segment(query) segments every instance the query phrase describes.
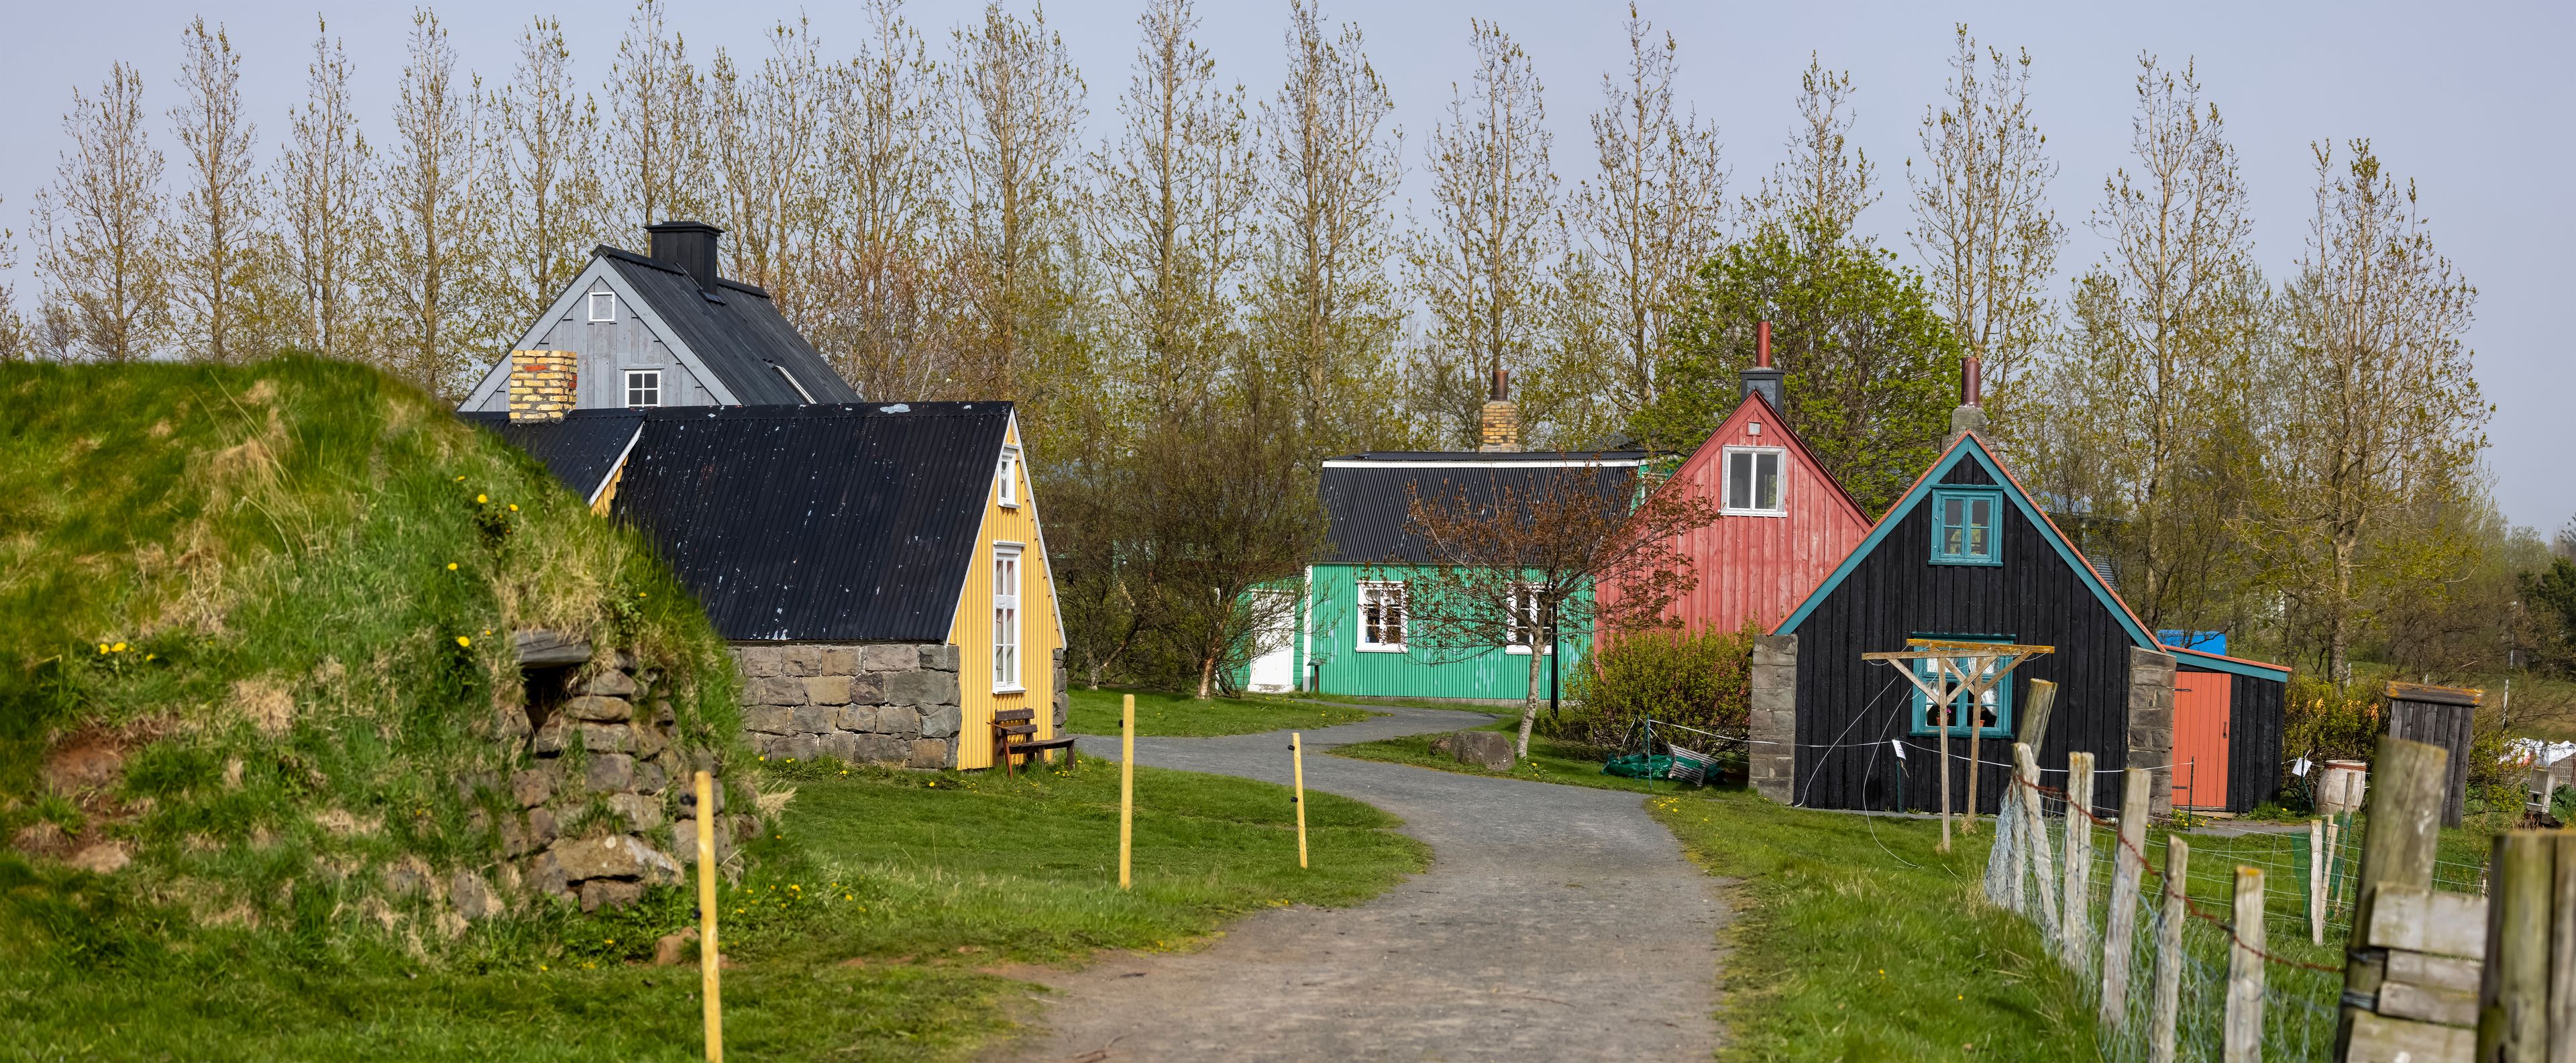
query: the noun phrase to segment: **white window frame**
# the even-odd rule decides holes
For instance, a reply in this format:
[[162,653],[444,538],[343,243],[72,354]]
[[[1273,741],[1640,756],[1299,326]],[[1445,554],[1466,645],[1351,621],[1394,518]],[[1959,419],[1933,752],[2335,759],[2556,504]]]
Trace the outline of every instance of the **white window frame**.
[[[1773,447],[1729,446],[1721,449],[1720,487],[1721,513],[1728,515],[1783,517],[1787,515],[1786,469],[1789,465],[1785,448]],[[1748,485],[1747,498],[1757,502],[1762,458],[1768,455],[1774,462],[1775,505],[1767,509],[1756,504],[1740,507],[1733,505],[1734,463],[1738,454],[1751,456],[1752,484]]]
[[[1355,650],[1361,652],[1406,653],[1404,640],[1406,632],[1408,597],[1404,583],[1400,581],[1359,581],[1356,585]],[[1378,596],[1382,602],[1385,596],[1391,594],[1396,612],[1395,624],[1396,642],[1372,641],[1368,614],[1373,596]]]
[[587,322],[592,323],[613,323],[617,320],[616,313],[617,298],[613,290],[603,289],[596,289],[587,293]]
[[[640,367],[623,369],[622,373],[624,406],[629,408],[648,407],[659,407],[663,405],[663,372],[660,368]],[[649,387],[653,400],[648,403],[637,403],[638,380],[643,377],[650,377]]]
[[999,484],[997,491],[998,505],[1008,508],[1016,508],[1019,504],[1019,494],[1017,488],[1020,460],[1020,448],[1006,445],[1002,449],[997,476]]
[[772,362],[771,366],[803,399],[804,404],[815,404],[815,400],[811,394],[785,366]]
[[[1528,655],[1543,636],[1537,591],[1539,585],[1532,583],[1515,583],[1511,589],[1511,612],[1504,650],[1507,654]],[[1553,655],[1552,641],[1544,648],[1543,653]]]
[[1023,679],[1023,650],[1024,615],[1021,608],[1023,576],[1024,544],[1009,542],[996,542],[994,552],[991,595],[993,605],[994,635],[991,650],[993,666],[993,693],[1022,693],[1026,689]]

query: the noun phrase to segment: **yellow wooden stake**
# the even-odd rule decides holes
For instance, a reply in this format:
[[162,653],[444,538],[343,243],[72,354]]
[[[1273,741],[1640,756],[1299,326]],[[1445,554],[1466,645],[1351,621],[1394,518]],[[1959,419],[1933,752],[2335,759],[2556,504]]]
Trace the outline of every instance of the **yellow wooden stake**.
[[1302,771],[1302,738],[1300,733],[1292,732],[1292,765],[1298,836],[1298,855],[1301,869],[1308,867],[1308,851],[1306,829],[1306,816],[1303,798]]
[[1135,729],[1135,703],[1133,694],[1123,695],[1122,722],[1122,760],[1119,853],[1119,884],[1122,889],[1131,889],[1132,826]]
[[723,1054],[722,1044],[717,913],[717,867],[713,816],[716,810],[711,774],[699,770],[694,775],[699,898],[702,923],[700,945],[706,1058],[709,1063],[721,1063]]

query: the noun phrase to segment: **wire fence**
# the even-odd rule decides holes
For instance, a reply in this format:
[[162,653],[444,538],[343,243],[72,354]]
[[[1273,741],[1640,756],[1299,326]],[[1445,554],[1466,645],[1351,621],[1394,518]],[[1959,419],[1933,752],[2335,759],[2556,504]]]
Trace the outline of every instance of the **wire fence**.
[[[2190,850],[2182,882],[2167,880],[2168,832],[2155,835],[2140,846],[2141,877],[2128,918],[2127,962],[2119,978],[2106,980],[2105,958],[2119,953],[2107,939],[2118,920],[2112,908],[2120,840],[2115,823],[2068,805],[2061,793],[2042,787],[2040,819],[2032,824],[2016,793],[1995,821],[1996,836],[1985,878],[1986,895],[1997,904],[2017,910],[2040,928],[2052,951],[2072,970],[2097,1014],[2102,1058],[2117,1063],[2223,1060],[2232,954],[2240,948],[2261,961],[2261,1043],[2265,1060],[2331,1060],[2343,987],[2342,954],[2348,934],[2361,839],[2353,816],[2335,822],[2336,843],[2323,861],[2322,944],[2311,920],[2313,850],[2320,847],[2308,831],[2181,835]],[[2261,868],[2265,876],[2261,936],[2236,932],[2233,907],[2237,867]],[[2436,867],[2436,888],[2481,895],[2486,867],[2442,860]],[[2067,874],[2069,822],[2089,834],[2075,849],[2085,865],[2082,875]],[[2071,946],[2059,916],[2081,914]],[[2079,890],[2080,905],[2059,896],[2071,884]],[[2120,997],[2111,1007],[2101,1006],[2108,990]]]

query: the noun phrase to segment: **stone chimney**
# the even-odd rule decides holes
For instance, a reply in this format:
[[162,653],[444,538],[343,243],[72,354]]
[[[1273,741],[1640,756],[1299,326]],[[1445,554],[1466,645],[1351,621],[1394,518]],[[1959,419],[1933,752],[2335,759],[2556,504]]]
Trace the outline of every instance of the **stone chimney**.
[[1983,431],[1988,421],[1981,405],[1981,360],[1974,354],[1963,357],[1960,402],[1951,415],[1951,431],[1945,441],[1944,450],[1956,445],[1966,434]]
[[1480,452],[1521,452],[1520,430],[1520,426],[1516,404],[1508,399],[1508,369],[1495,369],[1490,400],[1482,407],[1480,418]]
[[650,258],[678,267],[691,275],[703,290],[714,291],[718,277],[718,250],[722,229],[707,223],[692,221],[669,221],[645,227],[650,239]]
[[516,350],[511,353],[511,370],[508,380],[509,420],[513,422],[558,422],[576,406],[578,354],[570,351]]
[[1757,325],[1755,364],[1740,374],[1740,397],[1759,392],[1774,410],[1784,410],[1782,388],[1783,372],[1773,366],[1771,356],[1771,322],[1763,321]]

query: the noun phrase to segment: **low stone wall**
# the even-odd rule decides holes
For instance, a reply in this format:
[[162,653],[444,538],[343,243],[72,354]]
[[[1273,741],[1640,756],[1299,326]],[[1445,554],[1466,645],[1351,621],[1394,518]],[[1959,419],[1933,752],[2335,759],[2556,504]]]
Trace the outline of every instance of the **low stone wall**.
[[888,763],[920,768],[955,768],[961,715],[958,646],[941,644],[747,644],[731,647],[744,681],[744,725],[749,743],[760,755],[782,757],[830,756],[854,763]]
[[1749,782],[1759,795],[1785,805],[1795,801],[1796,680],[1798,649],[1797,635],[1757,637],[1753,646],[1748,683],[1749,721],[1748,767]]
[[2172,813],[2172,789],[2174,774],[2168,766],[2173,762],[2175,697],[2177,662],[2172,656],[2131,646],[2129,653],[2129,687],[2127,741],[2127,765],[2154,769],[2151,787],[2150,815],[2159,819]]
[[[530,706],[498,709],[498,738],[522,749],[526,766],[503,777],[459,780],[468,791],[491,791],[504,811],[496,828],[504,860],[492,869],[497,884],[470,870],[458,872],[447,886],[460,915],[475,920],[505,909],[512,895],[541,894],[579,903],[585,911],[634,903],[648,885],[680,884],[696,854],[696,826],[690,782],[693,772],[714,762],[713,751],[684,749],[674,742],[672,704],[655,689],[664,676],[623,653],[609,652],[580,667],[531,680]],[[716,801],[718,856],[729,854],[734,839],[759,829],[750,815],[723,816],[721,787]],[[491,827],[487,810],[475,811],[477,832]]]

